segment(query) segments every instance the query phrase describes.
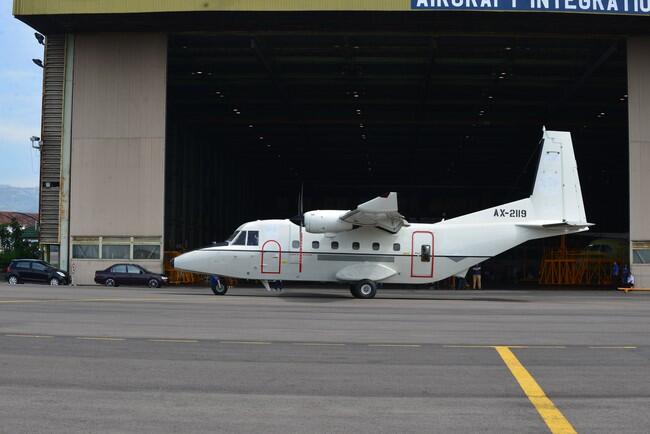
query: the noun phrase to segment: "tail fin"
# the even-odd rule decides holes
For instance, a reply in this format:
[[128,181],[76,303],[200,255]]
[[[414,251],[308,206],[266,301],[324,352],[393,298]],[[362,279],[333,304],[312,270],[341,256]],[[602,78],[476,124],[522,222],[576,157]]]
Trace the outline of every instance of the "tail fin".
[[543,144],[532,196],[530,198],[536,220],[542,220],[567,223],[573,225],[587,225],[586,217],[575,157],[570,133],[559,131],[545,131],[543,137]]

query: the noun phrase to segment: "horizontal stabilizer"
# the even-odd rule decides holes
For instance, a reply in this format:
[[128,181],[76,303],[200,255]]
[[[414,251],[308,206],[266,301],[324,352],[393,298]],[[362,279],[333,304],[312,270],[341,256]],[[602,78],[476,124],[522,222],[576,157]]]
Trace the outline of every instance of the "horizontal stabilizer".
[[593,223],[581,222],[573,222],[565,221],[551,222],[546,221],[542,222],[534,222],[518,223],[517,226],[532,228],[555,229],[560,229],[567,228],[565,229],[585,228],[585,231],[589,227],[594,225]]

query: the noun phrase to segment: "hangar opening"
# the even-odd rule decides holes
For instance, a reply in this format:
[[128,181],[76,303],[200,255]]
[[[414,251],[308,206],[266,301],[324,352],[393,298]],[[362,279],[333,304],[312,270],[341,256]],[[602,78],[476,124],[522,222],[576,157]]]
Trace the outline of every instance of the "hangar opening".
[[244,221],[269,218],[288,218],[298,214],[298,193],[304,185],[304,209],[347,209],[386,191],[398,191],[401,211],[410,222],[433,222],[529,196],[533,184],[542,127],[572,132],[588,219],[597,224],[596,232],[628,232],[627,95],[625,42],[618,30],[596,30],[600,17],[531,16],[519,14],[472,14],[297,13],[235,16],[216,30],[170,33],[168,40],[165,242],[167,250],[189,250],[226,237]]

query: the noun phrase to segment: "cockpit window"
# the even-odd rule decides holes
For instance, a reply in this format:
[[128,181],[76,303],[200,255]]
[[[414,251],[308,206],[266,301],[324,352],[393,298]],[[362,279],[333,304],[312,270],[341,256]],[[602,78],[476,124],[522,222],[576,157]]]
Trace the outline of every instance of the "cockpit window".
[[231,236],[226,239],[226,242],[229,243],[235,239],[235,238],[239,233],[239,231],[235,231]]
[[248,231],[247,245],[250,246],[258,246],[259,240],[259,231]]
[[246,231],[241,231],[238,236],[236,236],[234,240],[231,244],[232,245],[246,245]]

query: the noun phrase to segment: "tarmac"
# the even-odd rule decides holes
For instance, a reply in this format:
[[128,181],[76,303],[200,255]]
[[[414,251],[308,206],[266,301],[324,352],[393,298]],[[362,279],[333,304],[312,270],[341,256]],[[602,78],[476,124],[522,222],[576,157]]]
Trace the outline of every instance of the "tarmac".
[[260,289],[231,289],[226,297],[213,296],[208,288],[192,287],[141,288],[61,287],[0,284],[0,432],[15,433],[168,433],[213,432],[316,433],[534,433],[557,432],[604,433],[648,433],[650,418],[650,293],[582,290],[462,290],[381,290],[374,300],[354,300],[346,289],[289,289],[277,296]]

